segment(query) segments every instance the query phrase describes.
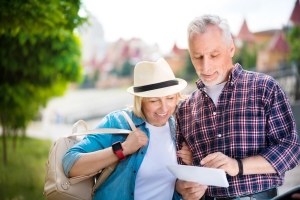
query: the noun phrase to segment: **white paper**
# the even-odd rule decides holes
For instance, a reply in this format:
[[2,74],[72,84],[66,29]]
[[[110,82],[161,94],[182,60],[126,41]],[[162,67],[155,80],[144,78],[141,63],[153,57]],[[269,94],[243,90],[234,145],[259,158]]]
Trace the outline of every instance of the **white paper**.
[[229,185],[228,181],[226,177],[225,171],[221,169],[208,168],[204,167],[193,166],[181,165],[167,165],[168,170],[176,177],[181,180],[196,182],[197,182],[204,185],[215,186],[224,187],[228,187]]

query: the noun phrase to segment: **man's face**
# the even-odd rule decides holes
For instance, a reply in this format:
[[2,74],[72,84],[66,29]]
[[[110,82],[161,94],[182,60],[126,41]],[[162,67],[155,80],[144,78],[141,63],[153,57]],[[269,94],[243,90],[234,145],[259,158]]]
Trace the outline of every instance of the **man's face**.
[[189,45],[191,60],[199,77],[206,86],[211,86],[219,84],[227,80],[230,72],[232,68],[232,58],[234,54],[235,49],[233,43],[228,46],[222,36],[221,30],[216,26],[210,25],[203,34],[196,33],[192,33],[189,40]]

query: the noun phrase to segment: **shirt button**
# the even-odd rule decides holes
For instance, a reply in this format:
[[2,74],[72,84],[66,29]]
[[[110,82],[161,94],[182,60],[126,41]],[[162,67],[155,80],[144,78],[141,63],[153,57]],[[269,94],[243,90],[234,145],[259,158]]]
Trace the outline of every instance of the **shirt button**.
[[214,117],[216,114],[216,112],[213,112]]
[[133,173],[136,173],[136,170],[134,170]]
[[207,97],[207,95],[204,96]]
[[219,134],[218,133],[218,137],[221,137],[223,135]]

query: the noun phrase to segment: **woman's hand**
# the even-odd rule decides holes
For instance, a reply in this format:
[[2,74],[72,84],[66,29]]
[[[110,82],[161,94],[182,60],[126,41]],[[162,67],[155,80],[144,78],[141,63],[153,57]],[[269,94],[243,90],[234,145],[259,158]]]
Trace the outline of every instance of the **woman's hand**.
[[194,182],[190,182],[177,179],[175,187],[177,192],[182,195],[183,199],[186,200],[199,200],[204,194],[207,188],[207,186],[206,185],[202,185],[198,183]]
[[123,152],[125,156],[131,154],[132,154],[142,147],[148,144],[148,138],[146,134],[138,128],[136,130],[131,132],[126,139],[122,144]]
[[178,150],[177,152],[177,156],[181,158],[184,163],[188,165],[192,165],[192,159],[193,161],[192,153],[188,146],[184,141],[182,144],[182,146],[181,150]]

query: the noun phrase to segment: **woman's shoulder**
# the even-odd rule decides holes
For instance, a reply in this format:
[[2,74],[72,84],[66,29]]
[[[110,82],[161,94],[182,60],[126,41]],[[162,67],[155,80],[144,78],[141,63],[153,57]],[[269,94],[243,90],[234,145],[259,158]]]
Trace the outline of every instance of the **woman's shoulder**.
[[116,110],[109,113],[103,118],[97,126],[97,128],[114,128],[127,129],[129,128],[129,124],[124,114],[125,111],[126,113],[133,122],[135,125],[137,120],[138,121],[141,119],[134,116],[131,109],[123,108],[125,109]]

